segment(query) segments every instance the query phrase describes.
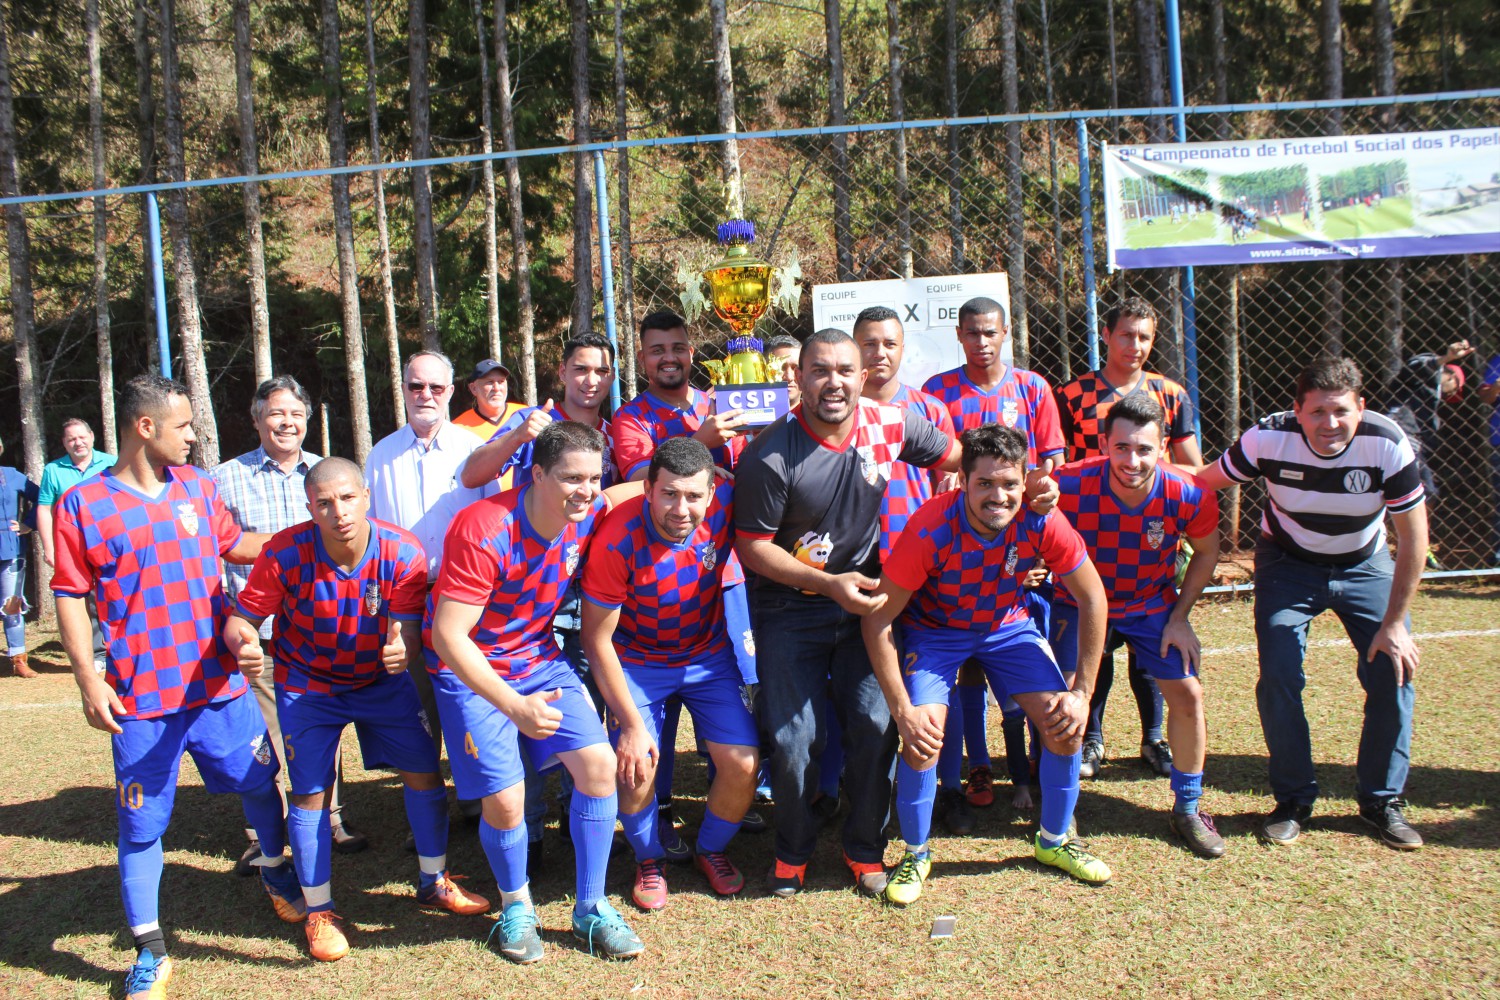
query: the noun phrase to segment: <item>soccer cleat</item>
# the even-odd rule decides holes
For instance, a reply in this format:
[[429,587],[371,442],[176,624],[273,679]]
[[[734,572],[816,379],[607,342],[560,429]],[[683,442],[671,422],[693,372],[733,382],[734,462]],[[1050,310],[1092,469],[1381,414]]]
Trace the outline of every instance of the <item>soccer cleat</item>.
[[166,986],[173,972],[173,960],[168,956],[157,959],[149,949],[142,949],[135,964],[128,970],[125,980],[125,990],[126,1000],[167,1000]]
[[769,823],[762,812],[753,806],[746,811],[739,827],[740,831],[752,834],[764,833],[769,827]]
[[249,877],[257,873],[257,867],[254,863],[263,855],[258,839],[251,838],[247,847],[236,863],[234,870],[236,875],[242,877]]
[[962,791],[952,788],[940,788],[934,801],[934,822],[941,822],[947,831],[954,836],[966,836],[972,833],[975,823],[975,817]]
[[1278,803],[1274,810],[1262,821],[1257,833],[1262,842],[1278,846],[1286,846],[1295,843],[1299,838],[1303,828],[1309,821],[1312,807],[1293,803]]
[[1080,778],[1089,779],[1096,777],[1104,762],[1105,758],[1103,744],[1095,741],[1086,741],[1083,745],[1080,764]]
[[668,889],[660,859],[648,859],[638,863],[632,890],[632,901],[643,910],[648,911],[660,910],[666,905]]
[[308,912],[305,926],[305,931],[308,943],[309,953],[314,959],[325,962],[332,962],[343,958],[350,950],[347,938],[343,931],[340,918],[330,910]]
[[1112,872],[1105,863],[1089,854],[1075,841],[1069,839],[1056,847],[1049,848],[1042,845],[1040,834],[1035,837],[1034,857],[1037,861],[1056,868],[1086,883],[1093,884],[1105,884],[1112,876]]
[[1218,833],[1211,817],[1205,812],[1187,813],[1174,812],[1170,814],[1170,827],[1184,841],[1191,851],[1201,857],[1212,859],[1219,858],[1225,853],[1226,843]]
[[538,920],[534,907],[524,900],[517,900],[505,906],[500,918],[491,929],[486,944],[495,948],[506,959],[516,964],[527,965],[540,961],[543,957],[543,944],[538,932]]
[[984,808],[992,806],[994,801],[993,786],[993,775],[990,767],[980,766],[969,769],[966,795],[968,801],[973,807]]
[[884,892],[885,901],[898,906],[906,906],[917,901],[921,896],[925,880],[930,873],[931,863],[930,854],[925,851],[919,856],[907,850],[889,877]]
[[722,896],[730,896],[738,894],[744,887],[744,878],[723,852],[698,852],[695,856],[695,866],[705,876],[714,892]]
[[453,876],[444,871],[429,887],[423,888],[419,886],[417,894],[418,904],[426,908],[441,909],[460,915],[471,915],[484,912],[490,909],[490,903],[485,897],[469,892],[458,885],[456,881],[463,876]]
[[357,830],[347,822],[343,822],[331,828],[332,840],[332,851],[343,854],[356,854],[368,848],[368,840],[365,835]]
[[575,913],[572,919],[572,927],[575,938],[588,944],[590,953],[613,959],[627,959],[636,957],[644,951],[644,945],[618,912],[605,901],[601,900],[594,905],[592,911],[582,916]]
[[670,813],[660,813],[658,824],[658,838],[664,852],[663,859],[675,864],[685,864],[691,862],[693,855],[693,849],[690,843],[680,836],[671,819]]
[[888,880],[883,864],[858,862],[850,858],[845,854],[844,862],[853,875],[857,892],[861,895],[869,897],[879,897],[884,893]]
[[270,899],[277,916],[287,923],[300,923],[307,918],[306,904],[294,871],[288,862],[277,866],[259,866],[262,885]]
[[1359,814],[1363,821],[1376,829],[1383,843],[1397,850],[1416,850],[1421,848],[1424,842],[1419,833],[1407,823],[1402,812],[1403,801],[1397,797],[1382,801],[1361,805]]
[[1159,776],[1166,777],[1170,776],[1173,763],[1173,756],[1168,742],[1164,739],[1156,741],[1142,740],[1140,757]]
[[769,889],[774,895],[784,898],[788,898],[803,890],[807,864],[792,865],[776,859],[768,883]]

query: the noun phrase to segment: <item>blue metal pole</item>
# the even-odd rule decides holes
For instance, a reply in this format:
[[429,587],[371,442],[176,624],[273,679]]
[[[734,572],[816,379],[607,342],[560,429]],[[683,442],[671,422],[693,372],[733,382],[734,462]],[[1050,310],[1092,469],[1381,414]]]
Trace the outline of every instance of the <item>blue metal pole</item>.
[[[1183,346],[1186,387],[1193,405],[1194,433],[1200,434],[1201,414],[1197,347],[1196,338],[1196,296],[1194,268],[1189,266],[1182,269]],[[1177,143],[1186,142],[1186,133],[1181,55],[1180,14],[1178,0],[1165,0],[1171,99],[1177,110],[1174,116]]]
[[161,236],[161,226],[158,200],[154,192],[147,192],[148,250],[150,255],[155,306],[155,315],[161,374],[167,378],[172,378],[170,348]]
[[1095,268],[1095,250],[1092,217],[1092,200],[1090,163],[1088,149],[1088,133],[1085,119],[1080,118],[1075,120],[1078,149],[1080,211],[1082,223],[1083,276],[1086,309],[1088,362],[1092,372],[1099,369],[1099,323]]
[[617,411],[621,404],[621,391],[618,364],[618,348],[612,268],[607,178],[603,151],[597,150],[593,152],[595,180],[597,221],[599,237],[603,306],[606,334],[616,361],[611,389],[611,412]]

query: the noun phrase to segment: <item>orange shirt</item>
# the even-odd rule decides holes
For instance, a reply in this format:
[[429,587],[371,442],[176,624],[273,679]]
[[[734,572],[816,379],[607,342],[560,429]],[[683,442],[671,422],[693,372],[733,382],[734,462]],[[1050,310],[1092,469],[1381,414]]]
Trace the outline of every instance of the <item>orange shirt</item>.
[[[526,408],[526,404],[511,401],[507,401],[498,421],[493,423],[479,413],[476,408],[470,408],[451,421],[455,425],[473,433],[483,441],[488,442],[498,427],[519,410]],[[499,488],[502,492],[511,488],[512,471],[507,470],[498,478]]]

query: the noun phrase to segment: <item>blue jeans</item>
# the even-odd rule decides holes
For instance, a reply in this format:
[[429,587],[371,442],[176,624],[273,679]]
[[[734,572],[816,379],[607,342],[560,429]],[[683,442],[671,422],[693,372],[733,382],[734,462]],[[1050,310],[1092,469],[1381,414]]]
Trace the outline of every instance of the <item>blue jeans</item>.
[[17,656],[26,652],[25,622],[24,618],[27,607],[24,595],[24,580],[26,561],[24,557],[19,556],[12,559],[0,560],[0,608],[13,597],[20,597],[20,610],[14,614],[5,614],[3,617],[8,656]]
[[1414,699],[1412,683],[1397,686],[1391,661],[1383,652],[1367,663],[1367,652],[1389,604],[1394,561],[1383,547],[1362,563],[1344,567],[1314,564],[1288,554],[1276,544],[1262,538],[1255,555],[1255,619],[1260,671],[1256,692],[1261,723],[1269,754],[1269,780],[1276,802],[1310,806],[1319,794],[1314,768],[1309,728],[1301,695],[1307,679],[1303,667],[1310,621],[1327,609],[1339,617],[1358,655],[1357,676],[1365,692],[1364,715],[1356,767],[1356,795],[1362,805],[1379,802],[1402,795],[1409,771]]
[[811,802],[819,787],[819,761],[829,735],[824,712],[830,700],[843,731],[845,788],[851,807],[842,832],[845,855],[859,863],[881,863],[887,842],[884,830],[891,802],[897,732],[867,656],[860,629],[860,620],[827,598],[774,593],[751,593],[750,604],[760,682],[755,706],[763,744],[771,749],[771,786],[775,804],[775,851],[777,859],[792,865],[805,864],[813,854],[819,826],[811,811]]

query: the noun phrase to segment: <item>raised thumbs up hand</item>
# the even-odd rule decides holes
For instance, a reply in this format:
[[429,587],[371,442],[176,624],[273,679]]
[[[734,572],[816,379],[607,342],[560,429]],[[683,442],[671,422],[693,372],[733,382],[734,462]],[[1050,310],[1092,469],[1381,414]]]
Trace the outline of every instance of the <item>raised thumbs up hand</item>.
[[382,648],[381,655],[382,664],[388,673],[395,674],[406,670],[408,664],[406,647],[402,633],[402,626],[399,621],[391,619],[389,626],[385,644]]
[[236,616],[230,619],[230,642],[232,646],[238,639],[238,647],[235,652],[237,665],[244,676],[251,679],[257,678],[263,673],[265,660],[258,631],[245,620]]
[[555,406],[553,398],[548,398],[541,406],[532,411],[522,426],[522,435],[525,441],[534,441],[547,426],[554,422],[551,412]]

